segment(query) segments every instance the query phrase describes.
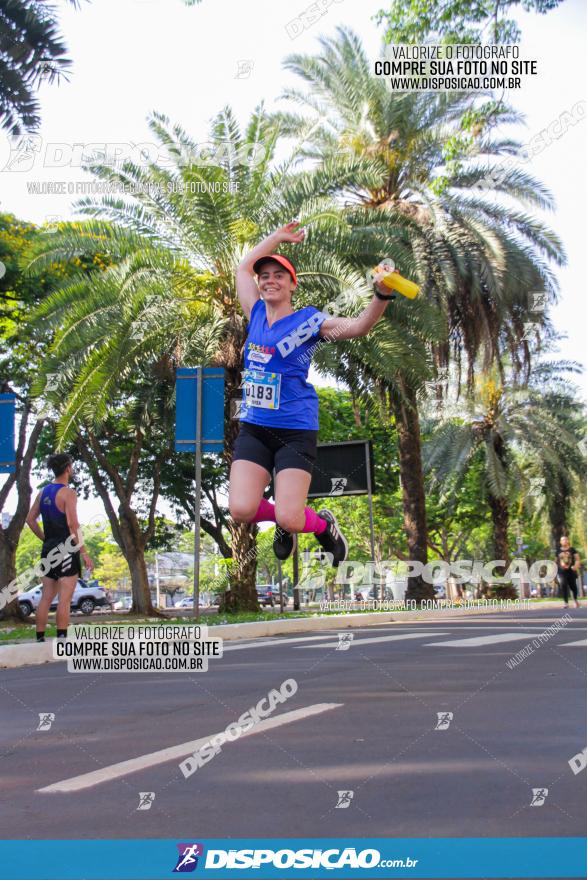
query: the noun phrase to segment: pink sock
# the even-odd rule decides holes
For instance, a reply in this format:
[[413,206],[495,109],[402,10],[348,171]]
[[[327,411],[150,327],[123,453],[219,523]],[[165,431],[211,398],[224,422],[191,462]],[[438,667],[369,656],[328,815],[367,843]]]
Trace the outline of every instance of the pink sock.
[[264,498],[262,498],[257,511],[251,522],[263,522],[267,521],[272,522],[276,522],[275,515],[275,505]]
[[305,524],[302,530],[303,533],[310,533],[321,534],[327,527],[328,523],[322,518],[311,508],[305,507],[304,511],[305,515]]

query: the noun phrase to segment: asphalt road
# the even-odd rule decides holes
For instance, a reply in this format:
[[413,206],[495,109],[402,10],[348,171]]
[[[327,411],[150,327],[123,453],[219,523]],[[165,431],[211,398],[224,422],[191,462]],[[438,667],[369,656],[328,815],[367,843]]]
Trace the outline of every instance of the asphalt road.
[[[587,609],[570,610],[571,622],[512,669],[506,663],[564,613],[560,607],[443,620],[434,615],[426,622],[378,625],[354,631],[349,649],[339,651],[337,633],[325,632],[225,644],[225,654],[204,673],[70,674],[63,663],[0,671],[0,750],[3,773],[0,819],[3,838],[31,838],[269,837],[465,837],[584,836],[587,823],[587,771],[574,774],[568,761],[587,747]],[[221,753],[187,779],[180,771],[178,757],[166,760],[152,753],[220,732],[289,677],[297,681],[298,692],[273,712],[274,726],[224,744]],[[144,756],[140,770],[107,770],[111,765]],[[150,809],[137,809],[140,791],[155,793]],[[38,730],[39,713],[55,714],[49,730]],[[549,789],[542,805],[532,805],[533,789]],[[73,779],[68,792],[38,790]],[[337,807],[340,791],[353,793],[349,807]],[[448,727],[438,730],[438,713],[453,713]],[[300,709],[289,723],[279,724],[280,717]]]

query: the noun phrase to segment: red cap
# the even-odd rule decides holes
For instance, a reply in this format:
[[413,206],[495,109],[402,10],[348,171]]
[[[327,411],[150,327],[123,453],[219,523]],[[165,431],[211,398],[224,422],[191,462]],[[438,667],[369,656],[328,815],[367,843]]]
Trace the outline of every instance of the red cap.
[[270,260],[281,264],[290,274],[297,287],[297,278],[295,269],[292,263],[285,257],[279,254],[271,254],[257,260],[253,265],[253,269],[256,274],[259,274],[259,267],[265,262]]

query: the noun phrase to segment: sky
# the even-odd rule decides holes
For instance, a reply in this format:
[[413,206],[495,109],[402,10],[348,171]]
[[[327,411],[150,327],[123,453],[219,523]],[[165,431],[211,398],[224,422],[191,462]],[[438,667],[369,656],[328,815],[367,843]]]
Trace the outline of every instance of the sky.
[[[210,118],[228,104],[243,124],[262,99],[270,110],[286,106],[279,99],[284,87],[300,84],[282,65],[285,57],[294,53],[312,54],[318,52],[320,36],[334,36],[337,25],[355,29],[372,59],[378,58],[382,31],[371,18],[384,3],[380,0],[333,0],[320,19],[304,30],[300,16],[310,4],[305,2],[249,0],[245,3],[208,0],[188,8],[179,0],[94,0],[77,10],[59,2],[61,30],[73,63],[68,82],[40,87],[42,120],[38,145],[61,144],[64,157],[75,154],[75,144],[105,143],[120,144],[154,143],[146,121],[150,112],[157,111],[184,127],[197,142],[206,142]],[[522,90],[509,92],[509,99],[526,117],[526,130],[518,135],[525,143],[583,100],[586,115],[563,133],[525,166],[553,192],[558,207],[545,218],[565,243],[567,266],[556,270],[561,294],[553,313],[554,327],[568,338],[560,343],[559,356],[587,365],[584,340],[587,313],[582,261],[585,254],[583,206],[587,203],[587,180],[583,165],[587,149],[587,84],[584,43],[587,32],[587,4],[582,0],[565,0],[560,7],[544,16],[523,12],[517,17],[522,30],[521,57],[538,61],[538,75],[524,80]],[[0,210],[36,223],[74,218],[73,195],[33,193],[26,189],[31,182],[64,182],[72,185],[93,179],[78,166],[43,167],[36,157],[32,168],[0,173]],[[0,133],[0,170],[9,156],[9,141]],[[93,501],[80,503],[82,515],[96,514],[101,505]],[[576,381],[587,398],[587,372]]]

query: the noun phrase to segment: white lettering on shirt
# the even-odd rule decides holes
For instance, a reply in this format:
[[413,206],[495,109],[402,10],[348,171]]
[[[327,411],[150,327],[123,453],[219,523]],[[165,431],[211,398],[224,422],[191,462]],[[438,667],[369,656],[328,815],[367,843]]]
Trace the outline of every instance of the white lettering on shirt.
[[323,317],[321,313],[316,313],[307,320],[303,322],[291,333],[276,343],[278,349],[282,357],[286,357],[293,351],[314,335],[315,331],[322,322]]

